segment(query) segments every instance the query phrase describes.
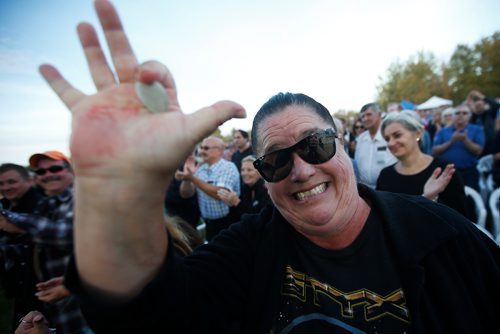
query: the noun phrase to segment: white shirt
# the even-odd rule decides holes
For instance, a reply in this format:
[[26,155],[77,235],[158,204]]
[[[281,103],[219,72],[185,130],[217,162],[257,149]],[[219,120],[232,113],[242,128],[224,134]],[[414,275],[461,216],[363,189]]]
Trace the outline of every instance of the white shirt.
[[363,183],[372,188],[376,188],[376,183],[381,170],[386,167],[394,164],[398,161],[397,158],[392,155],[387,147],[387,143],[382,136],[379,128],[374,138],[372,139],[368,130],[360,134],[357,139],[355,154],[355,159],[357,163],[359,171],[359,182]]

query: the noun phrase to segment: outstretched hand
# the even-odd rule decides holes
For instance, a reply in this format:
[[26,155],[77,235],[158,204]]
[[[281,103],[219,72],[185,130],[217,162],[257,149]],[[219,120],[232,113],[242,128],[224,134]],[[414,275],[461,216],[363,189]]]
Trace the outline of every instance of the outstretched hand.
[[448,164],[443,171],[440,167],[436,168],[432,174],[426,182],[424,186],[424,191],[423,196],[427,198],[432,200],[436,198],[448,185],[456,169],[453,164]]
[[[135,295],[151,280],[164,261],[168,243],[164,227],[164,215],[163,202],[167,185],[179,165],[193,149],[196,143],[216,129],[219,125],[233,117],[245,117],[243,106],[229,101],[221,101],[188,115],[182,113],[177,97],[177,92],[173,77],[165,66],[155,61],[138,64],[116,11],[110,2],[103,0],[95,0],[95,6],[109,49],[114,69],[108,64],[93,27],[85,22],[78,26],[78,33],[97,92],[92,95],[86,95],[71,85],[52,65],[40,65],[40,72],[55,92],[72,112],[72,132],[70,144],[73,168],[76,174],[75,199],[75,249],[77,268],[83,282],[87,285],[122,297]],[[135,83],[150,85],[156,82],[162,86],[169,102],[165,112],[152,113],[144,106],[135,90]]]
[[[96,0],[95,7],[105,35],[115,70],[115,74],[107,62],[94,29],[90,24],[82,23],[78,26],[78,33],[97,92],[93,95],[85,95],[64,79],[57,69],[49,65],[40,65],[40,72],[55,92],[71,111],[73,116],[72,133],[70,146],[74,167],[77,175],[84,177],[126,177],[137,173],[173,175],[178,165],[188,154],[197,142],[217,128],[222,123],[233,117],[245,117],[244,107],[229,101],[221,101],[190,115],[183,114],[178,102],[176,88],[172,75],[164,65],[153,61],[139,65],[133,52],[116,11],[110,2],[103,0]],[[134,85],[137,81],[146,84],[151,84],[156,80],[163,86],[168,97],[169,105],[166,113],[154,114],[147,110],[135,92]]]

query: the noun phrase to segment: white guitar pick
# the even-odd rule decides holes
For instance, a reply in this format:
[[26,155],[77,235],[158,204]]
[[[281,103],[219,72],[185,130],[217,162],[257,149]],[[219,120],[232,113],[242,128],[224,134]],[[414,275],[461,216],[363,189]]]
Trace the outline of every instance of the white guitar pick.
[[166,112],[168,108],[168,97],[165,91],[165,89],[158,81],[154,81],[151,85],[148,85],[138,82],[135,83],[135,90],[137,94],[141,101],[148,110],[154,113]]

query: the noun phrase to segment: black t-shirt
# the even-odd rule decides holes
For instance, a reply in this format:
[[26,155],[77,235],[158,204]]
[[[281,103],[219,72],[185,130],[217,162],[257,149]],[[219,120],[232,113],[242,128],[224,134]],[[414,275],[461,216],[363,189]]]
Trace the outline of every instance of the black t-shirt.
[[294,241],[296,245],[293,249],[294,254],[290,254],[285,276],[281,290],[281,298],[279,310],[275,315],[273,325],[275,333],[411,333],[411,321],[401,284],[385,242],[380,219],[373,209],[359,237],[348,247],[338,251],[326,250],[315,245],[303,236],[297,236]]

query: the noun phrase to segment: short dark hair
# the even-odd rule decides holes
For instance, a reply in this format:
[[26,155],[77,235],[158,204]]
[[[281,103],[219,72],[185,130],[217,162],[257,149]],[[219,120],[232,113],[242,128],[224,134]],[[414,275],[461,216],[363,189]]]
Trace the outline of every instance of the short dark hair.
[[249,134],[248,132],[241,129],[237,129],[236,131],[235,129],[235,132],[239,132],[242,136],[243,138],[248,139],[249,139]]
[[0,165],[0,174],[13,170],[17,172],[24,180],[28,180],[30,177],[28,170],[28,169],[20,165],[15,164],[11,163],[5,163]]
[[332,116],[326,107],[307,95],[299,93],[289,93],[291,92],[284,93],[280,92],[269,99],[258,111],[253,121],[252,132],[252,147],[254,147],[254,152],[258,150],[258,144],[257,146],[258,139],[257,134],[259,130],[259,127],[263,120],[272,115],[281,112],[288,106],[297,105],[309,106],[314,112],[318,116],[323,120],[336,129]]
[[381,108],[379,104],[374,102],[366,104],[361,108],[360,113],[362,113],[369,109],[371,109],[375,112],[379,113],[381,112]]

